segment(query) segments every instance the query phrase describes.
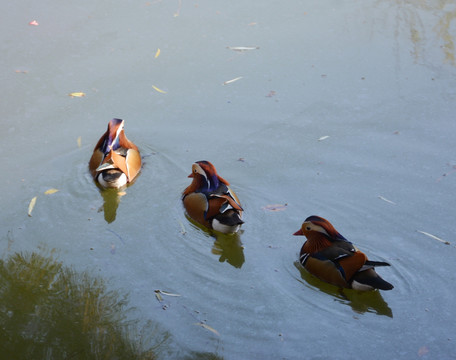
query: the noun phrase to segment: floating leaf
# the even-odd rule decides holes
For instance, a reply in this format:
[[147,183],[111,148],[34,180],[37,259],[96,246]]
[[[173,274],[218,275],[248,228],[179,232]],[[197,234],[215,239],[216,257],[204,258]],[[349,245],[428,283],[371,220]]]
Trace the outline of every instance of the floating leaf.
[[262,207],[263,210],[276,211],[284,211],[286,208],[288,204],[271,204],[273,205],[269,205]]
[[69,94],[69,96],[74,97],[84,97],[85,95],[85,93],[83,92],[73,92]]
[[238,46],[232,47],[228,46],[227,48],[231,50],[236,51],[242,52],[246,51],[259,49],[259,46]]
[[82,145],[82,139],[80,135],[77,139],[77,145],[79,149]]
[[443,243],[447,245],[451,245],[449,244],[451,243],[438,237],[429,233],[422,231],[418,230],[416,231],[427,236],[438,241]]
[[178,221],[181,227],[181,232],[184,236],[186,234],[186,230],[182,222]]
[[155,293],[159,293],[167,296],[179,297],[181,296],[180,294],[176,294],[161,290],[158,289],[153,291],[155,291]]
[[35,195],[35,198],[34,196],[30,202],[28,209],[28,215],[29,217],[33,216],[31,214],[36,203],[37,198]]
[[153,89],[160,93],[166,94],[166,91],[162,90],[157,87],[153,85],[152,84]]
[[32,20],[34,21],[29,22],[29,25],[36,26],[40,25],[39,24],[36,20]]
[[382,200],[391,204],[396,205],[396,203],[392,201],[387,199],[384,197],[379,195],[378,198]]
[[234,82],[239,80],[243,78],[242,76],[238,77],[235,78],[224,82],[223,85],[226,85]]
[[323,136],[319,138],[318,141],[322,141],[330,137],[328,136]]
[[161,51],[160,48],[158,48],[155,54],[155,58],[159,58],[157,57],[159,56]]
[[161,296],[160,292],[155,291],[155,295],[157,299],[159,302],[163,301],[163,297]]
[[202,327],[212,332],[218,336],[220,336],[219,332],[213,328],[206,324],[201,322],[193,324],[196,325],[197,325]]
[[50,195],[55,193],[59,191],[58,189],[52,188],[44,192],[45,195]]
[[429,353],[429,349],[425,346],[423,346],[419,348],[418,352],[418,356],[421,357]]

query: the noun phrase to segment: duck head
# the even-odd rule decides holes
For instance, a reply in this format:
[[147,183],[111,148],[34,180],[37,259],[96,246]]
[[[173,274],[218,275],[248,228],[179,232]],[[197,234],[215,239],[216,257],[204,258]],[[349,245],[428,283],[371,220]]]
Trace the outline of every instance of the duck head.
[[195,162],[192,166],[192,173],[188,177],[193,179],[191,185],[185,190],[184,195],[193,192],[200,192],[205,193],[212,192],[216,191],[220,184],[222,183],[228,186],[229,185],[228,181],[227,181],[217,174],[217,172],[213,164],[208,161],[203,160]]
[[[124,130],[124,120],[120,119],[114,118],[108,124],[106,135],[102,144],[101,145],[100,150],[106,155],[122,146],[120,143],[122,138],[123,141],[125,137]],[[123,146],[126,147],[128,146]]]
[[310,242],[315,241],[327,241],[331,242],[338,241],[347,241],[334,227],[329,221],[319,216],[313,215],[307,218],[302,224],[300,229],[292,235],[304,235]]

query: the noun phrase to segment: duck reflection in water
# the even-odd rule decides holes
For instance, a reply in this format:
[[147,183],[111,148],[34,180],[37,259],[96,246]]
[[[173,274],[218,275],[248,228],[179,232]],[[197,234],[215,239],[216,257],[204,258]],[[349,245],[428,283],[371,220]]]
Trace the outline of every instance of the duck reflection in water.
[[103,206],[100,207],[98,211],[99,212],[103,211],[105,220],[107,223],[111,223],[115,221],[117,209],[120,203],[121,197],[127,193],[122,189],[104,189],[100,186],[100,193],[103,199]]
[[360,314],[369,313],[374,313],[381,316],[393,317],[393,313],[387,302],[383,298],[381,293],[379,290],[367,291],[362,291],[337,287],[322,281],[303,268],[299,261],[295,261],[294,265],[299,271],[301,276],[298,280],[314,290],[318,290],[334,297],[336,301],[351,307],[353,311]]
[[226,262],[236,268],[241,268],[245,261],[243,249],[244,249],[240,237],[240,233],[242,233],[242,230],[236,233],[231,234],[227,234],[212,230],[205,227],[195,221],[190,217],[186,213],[186,217],[192,226],[202,231],[209,237],[215,238],[212,249],[211,250],[212,254],[219,256],[219,262]]

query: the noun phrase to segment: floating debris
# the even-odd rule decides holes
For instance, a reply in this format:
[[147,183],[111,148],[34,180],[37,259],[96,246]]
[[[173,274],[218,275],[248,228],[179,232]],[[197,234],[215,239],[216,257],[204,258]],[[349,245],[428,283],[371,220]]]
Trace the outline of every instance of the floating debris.
[[322,141],[327,139],[331,136],[323,136],[319,138],[318,141]]
[[161,296],[160,292],[155,291],[155,295],[158,301],[161,302],[163,301],[163,297]]
[[229,46],[226,48],[234,51],[243,52],[252,50],[256,50],[259,49],[259,46],[235,46],[233,47]]
[[450,245],[450,242],[442,239],[436,236],[426,232],[419,230],[416,231],[427,236],[433,239],[443,243],[447,245]]
[[84,97],[86,94],[83,92],[73,92],[68,95],[71,97]]
[[55,193],[59,191],[58,189],[52,188],[47,190],[43,193],[46,195],[50,195]]
[[187,233],[183,223],[180,221],[178,221],[181,227],[181,234],[185,235]]
[[36,203],[37,198],[36,196],[32,198],[29,204],[28,211],[28,215],[29,217],[33,216],[31,214],[34,208]]
[[396,205],[396,203],[380,195],[379,194],[378,198],[386,202],[391,204]]
[[161,93],[166,94],[167,92],[163,90],[162,90],[157,87],[153,85],[152,84],[152,88],[158,92]]
[[156,52],[154,57],[157,58],[159,57],[157,56],[159,56],[161,51],[159,47]]
[[238,77],[235,78],[224,82],[223,85],[225,85],[230,84],[243,78],[242,76]]
[[156,294],[160,294],[168,296],[176,297],[180,297],[182,295],[178,294],[172,293],[165,291],[157,289],[158,290],[154,290],[154,291]]
[[267,205],[261,208],[264,210],[275,211],[284,211],[288,205],[287,203],[283,204],[275,204]]
[[201,322],[193,324],[196,325],[197,325],[202,327],[212,332],[218,336],[220,336],[219,332],[213,328],[206,324]]
[[29,22],[29,25],[34,26],[39,26],[39,24],[36,20],[32,20],[34,21]]
[[82,139],[80,135],[77,139],[77,145],[79,149],[82,145]]

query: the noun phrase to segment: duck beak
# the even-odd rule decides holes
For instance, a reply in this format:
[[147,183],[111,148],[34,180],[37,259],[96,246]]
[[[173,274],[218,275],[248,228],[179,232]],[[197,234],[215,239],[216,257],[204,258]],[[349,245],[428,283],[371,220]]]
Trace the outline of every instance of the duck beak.
[[193,171],[189,176],[188,174],[188,178],[193,178],[194,176]]
[[298,236],[299,235],[300,236],[304,235],[302,231],[302,229],[300,229],[293,234],[293,235]]

